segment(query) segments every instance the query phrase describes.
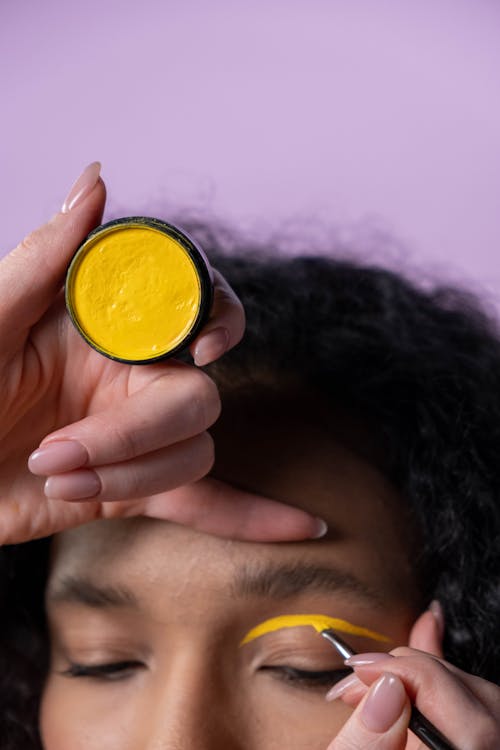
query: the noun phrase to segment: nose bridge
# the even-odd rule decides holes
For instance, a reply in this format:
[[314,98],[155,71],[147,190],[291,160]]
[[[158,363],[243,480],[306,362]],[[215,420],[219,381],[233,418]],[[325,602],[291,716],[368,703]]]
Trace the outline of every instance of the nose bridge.
[[153,693],[149,695],[145,712],[147,719],[146,735],[147,739],[140,750],[246,750],[247,746],[242,738],[243,731],[238,719],[238,713],[215,665],[202,667],[198,659],[178,658],[172,667],[167,679],[159,677]]

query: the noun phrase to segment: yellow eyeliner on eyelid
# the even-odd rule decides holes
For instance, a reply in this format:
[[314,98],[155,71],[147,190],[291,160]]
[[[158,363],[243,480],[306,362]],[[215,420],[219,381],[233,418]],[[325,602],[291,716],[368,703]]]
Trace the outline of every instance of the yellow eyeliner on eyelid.
[[329,617],[324,615],[304,614],[300,615],[288,615],[271,618],[256,626],[247,633],[240,643],[240,647],[261,636],[271,632],[286,628],[302,626],[311,626],[319,633],[326,629],[330,629],[372,639],[377,641],[386,642],[391,641],[388,637],[372,630],[352,624],[347,621],[341,619]]

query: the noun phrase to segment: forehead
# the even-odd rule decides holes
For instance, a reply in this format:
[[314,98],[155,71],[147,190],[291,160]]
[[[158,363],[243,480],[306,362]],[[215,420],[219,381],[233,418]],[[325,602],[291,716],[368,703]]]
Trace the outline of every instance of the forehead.
[[[140,587],[160,585],[162,580],[177,589],[189,580],[191,587],[219,589],[237,578],[241,570],[255,564],[332,564],[355,576],[369,589],[381,592],[383,598],[396,600],[410,596],[412,587],[411,558],[411,531],[400,496],[374,465],[342,442],[341,423],[330,425],[328,414],[315,411],[313,400],[299,403],[288,398],[269,397],[256,405],[252,398],[235,400],[226,398],[222,417],[213,431],[216,448],[214,475],[234,488],[235,504],[238,500],[238,487],[301,507],[325,519],[329,525],[329,535],[321,541],[297,544],[258,544],[231,542],[202,534],[162,521],[139,519],[100,522],[61,534],[54,547],[52,578],[81,574],[122,578]],[[192,492],[203,492],[204,480],[192,488]],[[347,442],[353,442],[353,429]]]
[[378,539],[381,547],[388,546],[406,553],[414,550],[418,539],[405,502],[382,468],[386,462],[383,439],[376,427],[367,425],[362,419],[337,406],[333,407],[316,395],[297,390],[286,390],[282,393],[270,388],[260,391],[229,393],[224,395],[222,415],[212,430],[215,442],[215,464],[212,475],[248,491],[257,491],[272,498],[297,506],[325,519],[330,527],[330,537],[364,540],[371,545]]

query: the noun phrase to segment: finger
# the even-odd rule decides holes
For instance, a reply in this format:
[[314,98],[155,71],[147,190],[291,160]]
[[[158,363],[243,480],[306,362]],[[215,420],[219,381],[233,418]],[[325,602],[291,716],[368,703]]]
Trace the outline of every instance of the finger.
[[202,366],[214,361],[238,343],[243,337],[245,326],[245,314],[242,304],[232,288],[218,271],[214,270],[215,285],[214,290],[214,301],[210,320],[201,333],[190,346],[190,350],[196,365]]
[[237,540],[260,542],[275,542],[298,541],[318,538],[326,533],[326,526],[324,522],[301,510],[258,495],[242,491],[228,484],[212,478],[206,478],[201,481],[187,486],[182,486],[171,492],[144,499],[136,509],[136,512],[155,518],[168,520],[191,527],[203,532]]
[[101,222],[105,199],[105,187],[99,176],[99,164],[95,163],[85,170],[76,186],[79,200],[67,213],[58,213],[46,224],[30,234],[8,255],[0,262],[0,298],[2,302],[2,314],[0,318],[0,335],[3,347],[18,342],[20,335],[24,334],[44,313],[62,287],[67,266],[78,246],[90,231]]
[[465,672],[445,660],[430,654],[406,647],[399,647],[388,653],[358,654],[346,661],[354,668],[358,677],[369,685],[383,669],[389,669],[389,661],[391,672],[395,671],[407,684],[407,690],[413,701],[417,696],[418,687],[429,687],[438,679],[446,680],[446,685],[463,685],[468,694],[476,697],[478,701],[488,698],[492,695],[496,697],[500,696],[500,687],[478,677]]
[[327,750],[353,750],[353,748],[363,748],[363,750],[404,750],[407,743],[407,733],[410,714],[410,705],[403,684],[399,678],[390,674],[383,674],[370,689],[365,697],[342,728],[340,732],[329,746]]
[[443,657],[443,651],[442,646],[445,626],[443,613],[440,605],[437,601],[431,603],[430,608],[419,616],[411,629],[408,642],[410,647],[433,655],[439,657]]
[[173,363],[166,368],[158,368],[150,371],[153,379],[130,396],[111,408],[94,414],[54,432],[42,441],[40,448],[31,455],[28,464],[32,473],[43,476],[62,473],[84,466],[95,467],[124,462],[196,436],[209,428],[220,414],[220,398],[214,382],[203,372],[195,368]]
[[128,462],[56,475],[47,479],[44,490],[47,497],[52,500],[71,500],[126,501],[146,495],[164,492],[184,484],[200,479],[210,471],[214,458],[213,440],[209,434],[205,432],[193,438]]
[[[469,692],[486,705],[500,706],[500,686],[494,684],[477,676],[467,673],[445,660],[407,647],[399,647],[390,653],[397,658],[398,668],[401,662],[403,666],[402,677],[407,669],[409,679],[415,668],[422,669],[428,684],[434,679],[434,670],[440,670],[445,675],[457,679],[457,684],[461,683]],[[500,723],[500,714],[498,718]]]
[[326,701],[332,701],[341,699],[346,705],[356,708],[362,699],[367,693],[369,689],[366,684],[362,682],[356,674],[352,672],[333,686],[327,693],[325,697]]
[[482,679],[465,673],[444,661],[430,655],[407,648],[397,648],[390,655],[372,654],[359,654],[349,659],[347,663],[353,667],[359,679],[370,686],[383,672],[390,672],[400,678],[410,699],[417,707],[452,743],[466,747],[481,747],[482,738],[494,736],[500,743],[500,720],[497,707],[500,703],[500,688]]

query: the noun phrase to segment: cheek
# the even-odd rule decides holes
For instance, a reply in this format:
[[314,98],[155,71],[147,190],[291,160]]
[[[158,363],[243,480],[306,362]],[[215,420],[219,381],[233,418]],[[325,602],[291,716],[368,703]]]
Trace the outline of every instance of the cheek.
[[279,685],[273,679],[261,678],[253,685],[223,696],[206,684],[198,690],[182,690],[182,685],[177,684],[175,694],[161,694],[147,685],[129,690],[92,688],[83,680],[69,681],[56,676],[49,678],[42,697],[40,727],[44,750],[135,750],[148,747],[227,748],[270,750],[285,747],[289,750],[325,750],[352,711],[341,702],[327,703],[321,695]]
[[138,728],[137,718],[132,716],[126,701],[118,700],[112,695],[104,695],[98,690],[92,690],[55,676],[49,678],[43,692],[40,710],[40,731],[44,750],[111,750],[135,750],[142,745],[137,744],[137,737],[134,733]]
[[253,743],[249,743],[249,747],[256,747],[260,750],[275,750],[275,748],[287,748],[287,750],[325,750],[353,711],[340,701],[328,702],[324,699],[327,689],[321,694],[312,695],[294,688],[276,688],[269,679],[269,685],[261,685],[259,690],[246,704],[246,710],[248,723],[246,736],[253,736]]

